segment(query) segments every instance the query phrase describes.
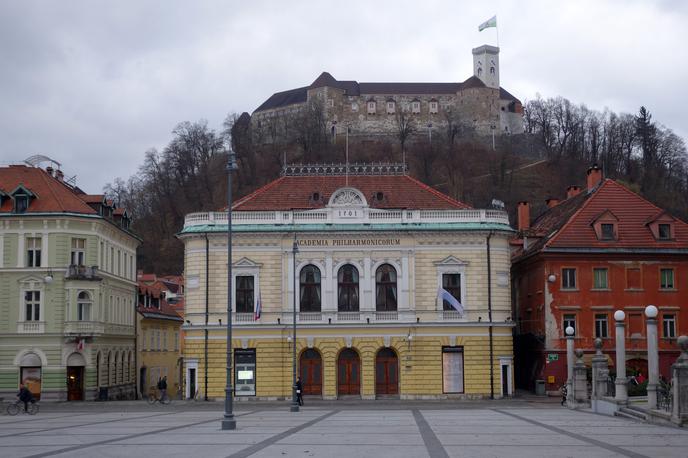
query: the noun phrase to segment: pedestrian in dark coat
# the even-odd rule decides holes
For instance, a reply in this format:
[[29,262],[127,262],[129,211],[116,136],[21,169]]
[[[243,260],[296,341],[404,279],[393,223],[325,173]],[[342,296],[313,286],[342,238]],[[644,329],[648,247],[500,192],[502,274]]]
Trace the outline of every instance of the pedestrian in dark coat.
[[300,406],[304,405],[303,404],[303,399],[302,395],[303,389],[303,385],[301,381],[300,377],[297,377],[296,384],[296,389],[297,401]]

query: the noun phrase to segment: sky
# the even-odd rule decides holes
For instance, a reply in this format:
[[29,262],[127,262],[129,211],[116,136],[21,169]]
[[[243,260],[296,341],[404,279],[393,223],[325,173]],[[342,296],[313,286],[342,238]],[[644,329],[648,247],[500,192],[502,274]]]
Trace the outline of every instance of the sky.
[[[525,102],[533,98],[562,96],[593,109],[635,113],[644,104],[657,121],[688,138],[688,63],[685,46],[688,41],[688,2],[639,0],[541,1],[404,1],[310,1],[110,0],[15,1],[0,0],[0,165],[19,163],[33,154],[43,154],[61,163],[67,177],[76,176],[76,183],[87,192],[96,193],[117,177],[126,179],[137,172],[147,149],[163,149],[172,138],[171,132],[179,122],[205,120],[211,128],[220,129],[228,113],[251,112],[273,93],[310,84],[324,70],[338,79],[363,81],[460,82],[472,75],[472,48],[486,43],[500,46],[500,85]],[[496,14],[498,28],[478,32],[478,25]]]

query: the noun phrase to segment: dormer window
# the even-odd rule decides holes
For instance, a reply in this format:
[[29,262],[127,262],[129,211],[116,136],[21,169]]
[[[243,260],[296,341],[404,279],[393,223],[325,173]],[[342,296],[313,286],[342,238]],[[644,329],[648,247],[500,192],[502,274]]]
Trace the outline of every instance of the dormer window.
[[386,106],[387,115],[388,114],[394,114],[395,112],[395,102],[393,101],[387,101]]
[[667,240],[672,238],[671,235],[671,224],[661,223],[659,224],[658,225],[658,238],[662,240]]
[[384,198],[384,193],[380,191],[378,191],[375,196],[377,201],[382,201]]
[[646,224],[656,240],[661,241],[670,241],[675,238],[674,229],[674,224],[675,218],[665,211],[661,211],[660,213],[654,216],[647,221]]
[[369,115],[374,115],[376,112],[376,102],[374,101],[368,101],[367,104],[367,111]]
[[315,192],[313,192],[311,197],[312,201],[317,202],[321,200],[321,194],[317,191]]
[[412,113],[416,114],[420,113],[420,101],[414,101],[411,103]]
[[15,200],[15,205],[14,212],[17,213],[24,213],[27,211],[29,203],[29,197],[28,195],[20,194],[16,194],[14,198]]
[[614,232],[614,224],[608,223],[602,223],[601,226],[601,235],[602,235],[601,239],[604,240],[613,240],[615,239]]

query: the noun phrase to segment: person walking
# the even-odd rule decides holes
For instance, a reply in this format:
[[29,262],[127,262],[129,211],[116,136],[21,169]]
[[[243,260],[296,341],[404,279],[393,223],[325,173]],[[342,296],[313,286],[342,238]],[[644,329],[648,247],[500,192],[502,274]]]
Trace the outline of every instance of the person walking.
[[18,395],[19,400],[24,403],[24,412],[28,412],[28,403],[33,401],[33,396],[30,390],[22,383],[20,385],[20,389]]
[[297,401],[299,405],[299,406],[303,406],[303,396],[302,398],[303,385],[300,377],[297,377],[296,384],[296,389]]
[[160,398],[161,400],[166,398],[167,392],[167,377],[165,376],[160,380],[159,384],[160,394]]

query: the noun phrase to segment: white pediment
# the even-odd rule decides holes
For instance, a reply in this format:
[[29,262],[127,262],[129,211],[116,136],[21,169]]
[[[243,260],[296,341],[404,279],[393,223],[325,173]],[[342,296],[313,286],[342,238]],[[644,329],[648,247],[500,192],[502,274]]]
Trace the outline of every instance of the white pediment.
[[236,262],[231,265],[236,268],[257,268],[261,267],[261,264],[255,262],[246,257],[243,257]]
[[463,266],[468,265],[468,262],[455,257],[455,256],[450,255],[442,260],[433,263],[437,266]]
[[349,187],[345,187],[337,190],[333,193],[329,200],[328,206],[335,207],[348,207],[352,206],[359,207],[367,206],[367,202],[363,194],[357,189]]

